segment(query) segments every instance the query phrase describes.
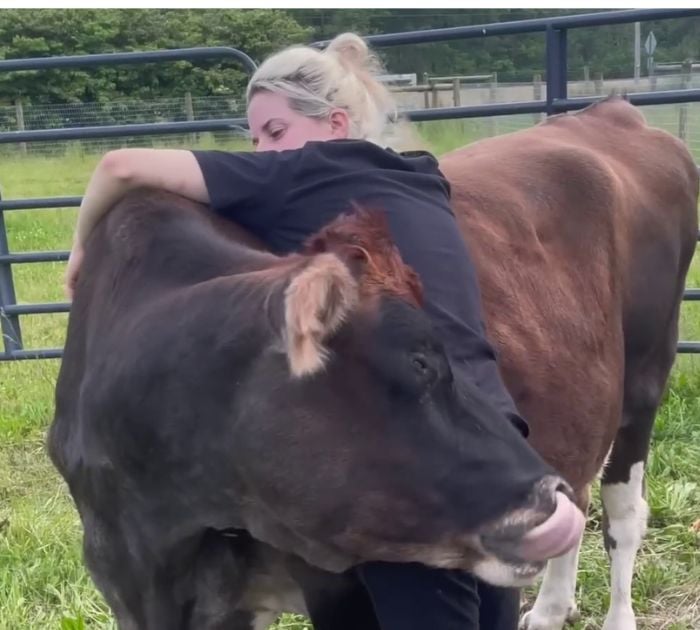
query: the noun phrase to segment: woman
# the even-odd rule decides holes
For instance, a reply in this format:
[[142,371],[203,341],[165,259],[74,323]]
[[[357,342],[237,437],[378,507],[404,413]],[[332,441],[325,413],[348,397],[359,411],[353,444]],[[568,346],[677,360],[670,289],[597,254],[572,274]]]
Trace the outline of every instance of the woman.
[[[267,59],[253,76],[247,90],[249,122],[255,153],[229,153],[214,151],[128,149],[107,153],[92,175],[80,209],[74,245],[67,270],[67,292],[72,295],[83,255],[83,244],[96,222],[130,189],[143,186],[163,188],[205,204],[256,234],[276,253],[283,254],[298,249],[307,237],[356,203],[385,210],[392,235],[406,263],[417,271],[424,285],[425,309],[445,341],[456,376],[475,380],[525,433],[526,428],[500,378],[493,351],[486,339],[480,316],[480,299],[475,272],[449,206],[450,189],[434,157],[424,152],[396,153],[377,144],[395,107],[389,92],[375,79],[380,66],[361,38],[350,33],[337,37],[324,52],[306,47],[289,48]],[[407,630],[425,628],[436,630],[513,630],[517,627],[518,591],[490,588],[464,572],[432,569],[418,564],[371,563],[358,568],[383,630]]]

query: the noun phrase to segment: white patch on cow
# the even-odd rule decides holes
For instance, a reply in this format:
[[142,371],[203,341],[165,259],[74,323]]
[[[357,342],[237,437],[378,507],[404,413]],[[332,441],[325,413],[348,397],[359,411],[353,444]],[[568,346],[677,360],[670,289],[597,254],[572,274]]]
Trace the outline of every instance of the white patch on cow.
[[541,569],[533,565],[524,565],[520,568],[501,561],[495,557],[491,556],[476,563],[472,571],[475,575],[484,581],[495,586],[510,587],[522,587],[531,585],[541,573]]
[[356,282],[346,265],[335,254],[325,253],[318,255],[297,275],[291,281],[285,293],[285,326],[284,337],[286,341],[288,360],[292,376],[301,377],[313,374],[323,369],[328,355],[324,342],[342,323],[357,301],[358,289]]
[[636,623],[632,606],[631,587],[636,554],[640,546],[646,530],[648,515],[648,506],[643,496],[643,488],[644,466],[643,462],[637,462],[631,467],[629,482],[605,485],[601,486],[601,497],[608,521],[608,534],[614,540],[609,551],[611,566],[611,600],[610,607],[602,630],[636,630]]
[[554,558],[549,561],[533,608],[523,616],[519,626],[520,630],[561,630],[567,621],[572,621],[576,619],[578,614],[575,598],[575,592],[579,553],[582,537],[576,546],[560,557]]

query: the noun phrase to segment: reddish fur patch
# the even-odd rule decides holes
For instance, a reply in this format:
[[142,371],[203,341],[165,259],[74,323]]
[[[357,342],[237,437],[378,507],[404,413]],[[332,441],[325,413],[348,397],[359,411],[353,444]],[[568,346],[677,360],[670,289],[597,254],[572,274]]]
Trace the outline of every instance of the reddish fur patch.
[[308,254],[331,252],[340,257],[349,267],[357,277],[361,299],[388,295],[400,298],[416,306],[422,305],[423,299],[422,285],[418,276],[409,266],[405,264],[391,238],[386,218],[381,211],[356,208],[354,212],[339,217],[306,242],[304,251]]

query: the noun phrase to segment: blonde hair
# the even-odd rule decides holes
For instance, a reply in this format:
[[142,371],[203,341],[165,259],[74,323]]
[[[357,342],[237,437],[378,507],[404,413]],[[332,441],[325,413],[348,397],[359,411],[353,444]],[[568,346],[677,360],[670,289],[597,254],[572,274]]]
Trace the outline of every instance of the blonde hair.
[[327,118],[333,108],[342,108],[348,113],[350,125],[349,138],[364,139],[378,143],[382,142],[390,122],[396,119],[396,106],[392,93],[376,78],[383,70],[380,60],[370,50],[362,38],[352,33],[344,33],[333,39],[324,51],[304,46],[296,46],[288,48],[266,59],[254,74],[248,85],[246,96],[249,103],[254,94],[263,90],[279,93],[286,96],[292,109],[310,118]]

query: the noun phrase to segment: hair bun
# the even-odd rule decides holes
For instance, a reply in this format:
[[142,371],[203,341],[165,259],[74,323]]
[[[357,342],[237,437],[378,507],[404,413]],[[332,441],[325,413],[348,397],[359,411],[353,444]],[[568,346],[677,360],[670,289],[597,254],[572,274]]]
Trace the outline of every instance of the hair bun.
[[352,66],[359,68],[366,68],[371,65],[371,56],[369,48],[363,39],[356,34],[347,32],[336,36],[328,45],[327,50],[336,54],[340,60]]

